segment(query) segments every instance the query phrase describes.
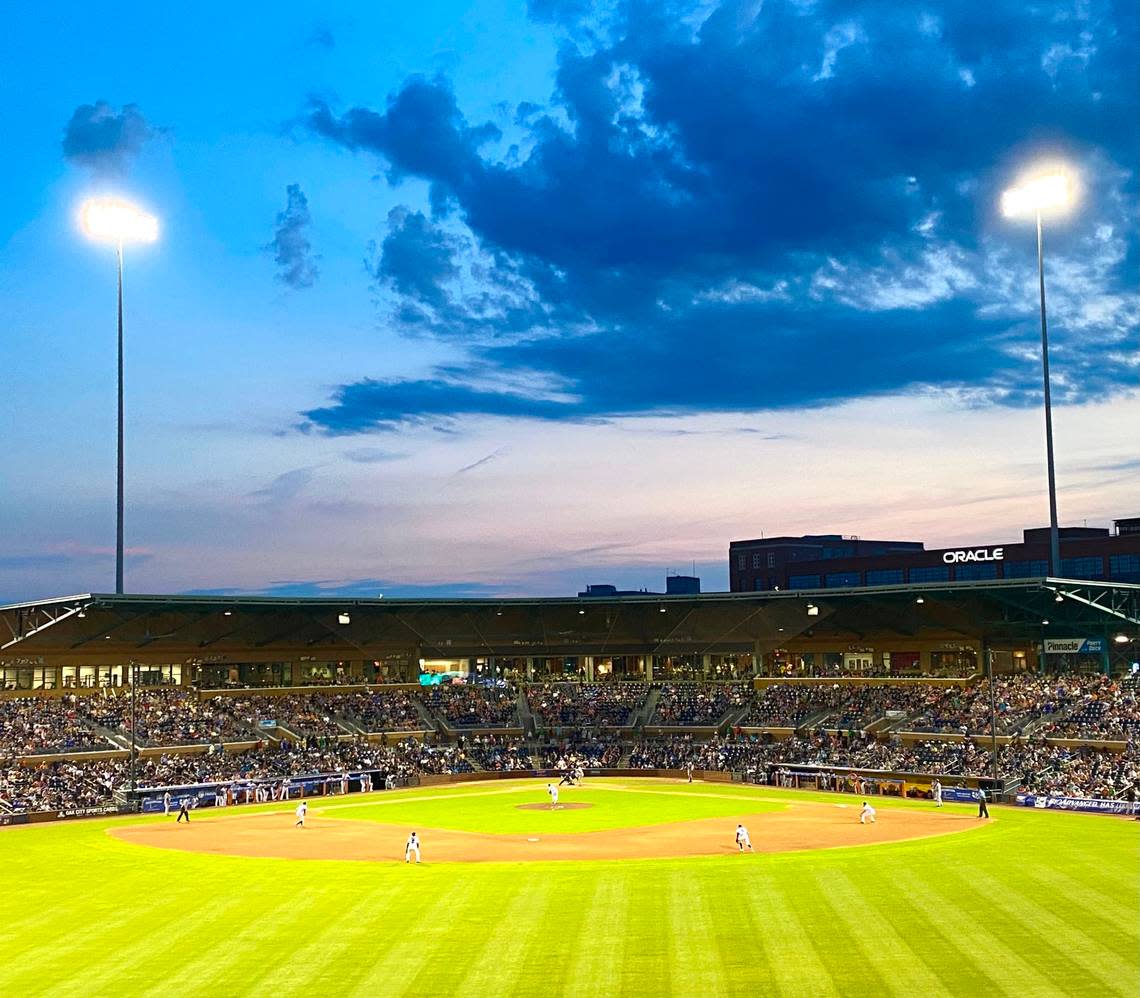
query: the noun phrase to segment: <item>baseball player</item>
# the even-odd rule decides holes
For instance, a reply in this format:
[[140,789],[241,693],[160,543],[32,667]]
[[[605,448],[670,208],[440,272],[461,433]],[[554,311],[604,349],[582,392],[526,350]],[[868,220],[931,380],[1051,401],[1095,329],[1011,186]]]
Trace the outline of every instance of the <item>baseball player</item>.
[[550,797],[552,809],[558,807],[559,794],[558,787],[551,783],[547,783],[547,791]]
[[943,807],[942,794],[942,785],[937,779],[933,782],[932,789],[933,797],[936,807]]
[[735,840],[738,847],[738,851],[743,852],[746,848],[750,851],[754,851],[750,841],[749,834],[747,830],[743,824],[738,824],[736,828]]
[[297,819],[295,823],[295,827],[304,827],[308,806],[306,801],[302,800],[297,806],[295,810],[295,814]]
[[876,820],[876,810],[866,801],[864,801],[860,813],[860,824],[866,824],[869,818],[870,823],[874,824]]
[[990,817],[988,812],[986,792],[979,786],[977,793],[978,807],[979,805],[978,817],[987,819]]
[[405,863],[410,862],[410,856],[414,853],[415,857],[415,861],[418,865],[421,861],[420,844],[417,832],[413,830],[407,839],[405,849]]
[[694,765],[691,761],[686,764],[685,769],[687,777],[687,782],[692,784],[693,780]]
[[175,823],[180,823],[184,818],[189,823],[190,819],[190,815],[189,811],[190,805],[189,803],[190,799],[186,797],[182,797],[179,802],[179,812]]
[[162,799],[163,801],[163,810],[164,816],[168,816],[170,812],[172,801],[171,795],[169,792],[165,792]]

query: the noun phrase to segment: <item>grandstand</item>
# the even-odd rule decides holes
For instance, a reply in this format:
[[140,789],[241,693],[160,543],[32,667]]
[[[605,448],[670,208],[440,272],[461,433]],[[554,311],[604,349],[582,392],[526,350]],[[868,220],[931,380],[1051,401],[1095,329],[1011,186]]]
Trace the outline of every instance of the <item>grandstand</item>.
[[[6,638],[0,651],[0,815],[136,806],[162,787],[243,786],[230,797],[282,780],[311,780],[323,787],[382,786],[470,772],[508,773],[562,767],[574,759],[591,768],[669,769],[689,765],[759,782],[881,780],[918,791],[936,775],[1004,793],[1022,790],[1118,798],[1136,789],[1140,702],[1132,663],[1140,649],[1139,587],[1043,579],[834,592],[641,596],[571,600],[351,601],[85,595],[0,608]],[[434,676],[443,668],[452,682],[421,686]]]

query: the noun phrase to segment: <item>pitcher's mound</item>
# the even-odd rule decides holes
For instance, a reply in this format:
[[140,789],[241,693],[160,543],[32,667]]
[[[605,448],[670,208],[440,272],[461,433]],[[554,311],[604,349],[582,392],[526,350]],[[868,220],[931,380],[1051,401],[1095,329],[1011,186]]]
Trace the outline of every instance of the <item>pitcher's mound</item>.
[[538,811],[561,810],[577,810],[590,808],[594,806],[592,803],[582,802],[569,802],[556,805],[548,803],[529,803],[516,805],[517,809]]

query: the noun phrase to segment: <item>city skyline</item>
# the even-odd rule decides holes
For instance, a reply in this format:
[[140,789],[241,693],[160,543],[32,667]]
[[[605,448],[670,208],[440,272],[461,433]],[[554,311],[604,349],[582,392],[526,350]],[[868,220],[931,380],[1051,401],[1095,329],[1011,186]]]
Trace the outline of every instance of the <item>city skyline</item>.
[[470,595],[567,594],[594,582],[659,589],[666,568],[700,574],[707,589],[726,589],[730,539],[824,532],[923,539],[929,548],[1010,541],[1047,520],[1033,227],[1001,218],[999,193],[1036,161],[1060,158],[1080,177],[1078,205],[1046,230],[1060,523],[1099,525],[1139,513],[1140,325],[1137,297],[1137,12],[1126,4],[1077,2],[1033,13],[1014,3],[901,10],[873,4],[531,4],[447,3],[412,11],[330,5],[319,20],[286,6],[273,18],[207,6],[195,17],[132,5],[116,24],[79,5],[27,13],[0,46],[0,75],[14,107],[0,224],[0,312],[6,316],[9,473],[5,476],[0,602],[112,588],[114,565],[114,253],[84,240],[75,217],[84,197],[117,192],[159,217],[159,241],[126,253],[126,591]]

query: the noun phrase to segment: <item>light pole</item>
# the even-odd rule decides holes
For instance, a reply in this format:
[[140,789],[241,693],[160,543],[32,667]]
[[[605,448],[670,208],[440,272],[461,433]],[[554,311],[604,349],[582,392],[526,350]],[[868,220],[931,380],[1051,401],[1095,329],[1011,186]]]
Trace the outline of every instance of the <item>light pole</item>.
[[1019,184],[1003,192],[1001,204],[1003,214],[1008,218],[1034,218],[1036,224],[1044,396],[1048,486],[1050,513],[1050,544],[1049,575],[1055,577],[1060,576],[1060,556],[1055,474],[1045,290],[1042,218],[1044,214],[1062,212],[1070,206],[1074,197],[1074,187],[1070,172],[1057,168],[1037,171],[1023,179]]
[[128,202],[112,197],[99,197],[86,200],[81,209],[81,224],[87,235],[95,240],[112,243],[116,247],[117,269],[117,491],[116,518],[116,568],[115,593],[124,593],[124,390],[123,291],[123,247],[126,242],[150,243],[158,238],[158,223],[155,217]]

